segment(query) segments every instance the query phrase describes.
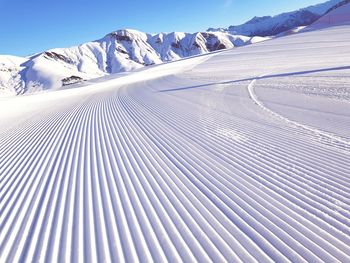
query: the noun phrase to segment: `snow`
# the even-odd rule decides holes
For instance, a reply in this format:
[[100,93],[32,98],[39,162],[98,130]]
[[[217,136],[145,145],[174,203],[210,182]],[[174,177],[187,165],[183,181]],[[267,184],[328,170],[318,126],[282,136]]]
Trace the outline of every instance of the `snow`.
[[21,66],[22,62],[23,64],[27,59],[18,57],[5,55],[0,55],[0,96],[9,95],[15,95],[20,93],[23,91],[24,85],[20,75],[20,71],[22,70]]
[[[57,90],[0,99],[0,253],[3,262],[50,261],[136,262],[140,261],[239,262],[348,262],[350,257],[350,111],[349,104],[350,26],[343,24],[275,39],[256,44],[148,67]],[[136,46],[121,43],[121,47],[135,49],[138,59],[144,59],[144,53],[136,51]],[[91,60],[108,61],[101,53]],[[99,50],[99,45],[89,44],[89,50]],[[32,58],[38,68],[43,58]],[[102,70],[93,66],[92,71]],[[145,37],[140,35],[135,42]]]

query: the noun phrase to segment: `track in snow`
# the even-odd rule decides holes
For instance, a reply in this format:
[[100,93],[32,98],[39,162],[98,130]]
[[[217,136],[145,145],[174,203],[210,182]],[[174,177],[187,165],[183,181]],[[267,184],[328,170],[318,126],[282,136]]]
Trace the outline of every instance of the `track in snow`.
[[[162,65],[154,70],[160,78],[149,79],[147,70],[143,73],[146,77],[137,82],[111,80],[108,84],[36,95],[1,101],[0,138],[0,250],[3,261],[93,261],[188,261],[300,262],[337,261],[348,262],[350,257],[350,151],[346,143],[319,138],[318,130],[348,142],[350,138],[348,93],[350,56],[350,27],[344,26],[279,39],[243,48],[218,53],[199,65],[189,67],[191,60],[165,65],[184,70],[168,77],[162,74]],[[301,90],[289,72],[305,71],[341,67],[340,71],[312,72],[305,74],[316,88],[311,95],[306,86]],[[283,76],[258,80],[253,92],[267,111],[256,105],[249,95],[247,87],[252,80],[270,72],[280,72]],[[336,88],[330,97],[317,87],[331,78],[338,79],[337,86],[345,86],[341,93]],[[316,111],[306,108],[312,104],[318,109],[319,123],[307,123]],[[327,130],[326,121],[331,111],[336,129]],[[282,87],[278,84],[281,79],[290,81]],[[330,109],[324,105],[337,105],[337,111]],[[8,105],[15,107],[5,114]],[[304,109],[303,114],[297,114],[300,108]]]
[[338,145],[338,147],[342,147],[346,151],[350,150],[350,141],[349,141],[338,136],[318,129],[314,127],[311,127],[302,123],[297,122],[287,118],[283,116],[278,113],[273,111],[265,106],[263,102],[259,100],[254,90],[254,86],[255,86],[257,80],[262,78],[265,76],[261,76],[251,81],[247,88],[251,99],[263,110],[276,117],[284,121],[288,124],[308,131],[315,134],[322,140],[328,140],[333,146]]

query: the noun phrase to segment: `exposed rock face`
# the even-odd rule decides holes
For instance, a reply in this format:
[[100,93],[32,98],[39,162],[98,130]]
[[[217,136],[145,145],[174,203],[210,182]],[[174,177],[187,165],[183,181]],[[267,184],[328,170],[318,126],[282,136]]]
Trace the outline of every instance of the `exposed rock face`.
[[50,58],[56,60],[60,60],[67,63],[72,64],[73,64],[73,61],[70,59],[62,55],[52,51],[51,52],[47,51],[48,52],[44,52],[43,54],[46,58]]
[[[216,35],[212,33],[204,32],[206,33],[200,33],[203,37],[205,40],[206,47],[209,52],[230,48],[233,46],[228,43],[228,42],[221,39]],[[239,46],[239,44],[235,42],[235,46]]]
[[180,43],[178,42],[175,42],[171,43],[171,45],[173,48],[180,49],[181,47]]
[[71,77],[67,77],[63,79],[62,80],[62,85],[65,86],[81,82],[84,80],[80,77],[76,76],[69,76]]
[[132,41],[131,37],[127,36],[119,35],[116,33],[112,33],[109,35],[113,37],[118,41],[125,41],[130,42]]

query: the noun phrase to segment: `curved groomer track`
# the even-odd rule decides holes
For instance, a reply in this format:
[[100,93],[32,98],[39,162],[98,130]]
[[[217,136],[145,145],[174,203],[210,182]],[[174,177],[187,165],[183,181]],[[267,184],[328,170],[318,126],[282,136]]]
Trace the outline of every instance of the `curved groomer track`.
[[154,67],[122,77],[84,87],[0,100],[0,248],[1,262],[48,262],[52,261],[93,262],[152,262],[197,262],[271,262],[350,262],[350,73],[350,26],[339,26],[332,28],[286,37],[210,55]]

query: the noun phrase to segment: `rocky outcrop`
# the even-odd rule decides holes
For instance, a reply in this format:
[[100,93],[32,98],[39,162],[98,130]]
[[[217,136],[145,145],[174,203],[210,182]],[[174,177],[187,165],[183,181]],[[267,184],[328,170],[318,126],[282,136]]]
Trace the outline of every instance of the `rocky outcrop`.
[[67,77],[63,79],[62,80],[62,85],[65,86],[78,83],[83,81],[84,80],[80,77],[76,76],[69,76],[71,77]]

